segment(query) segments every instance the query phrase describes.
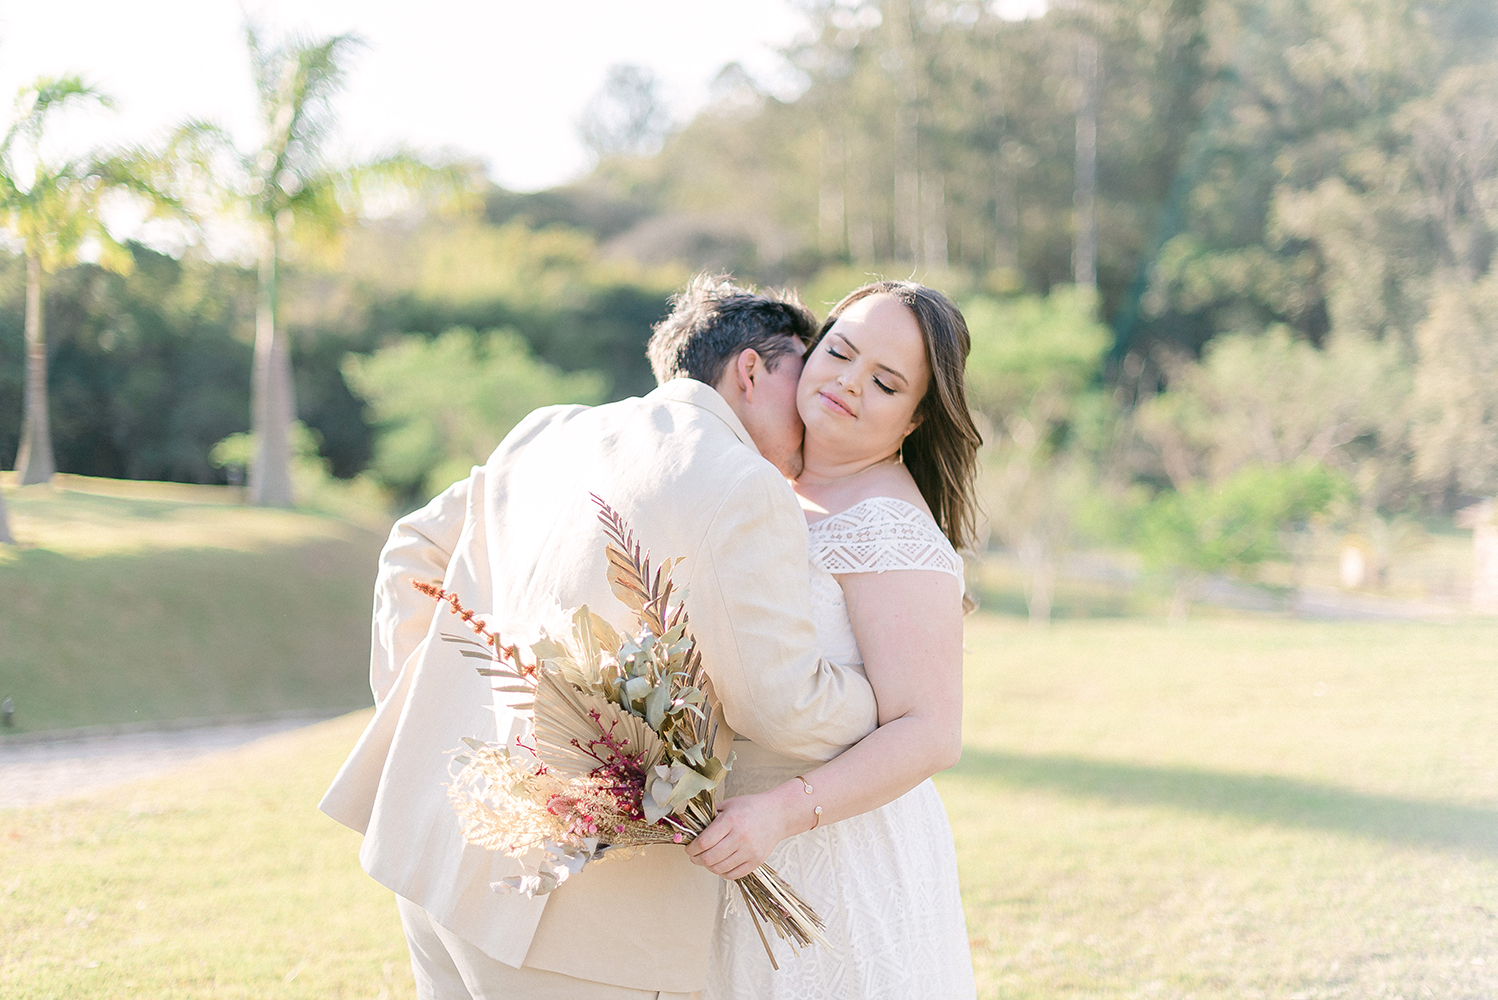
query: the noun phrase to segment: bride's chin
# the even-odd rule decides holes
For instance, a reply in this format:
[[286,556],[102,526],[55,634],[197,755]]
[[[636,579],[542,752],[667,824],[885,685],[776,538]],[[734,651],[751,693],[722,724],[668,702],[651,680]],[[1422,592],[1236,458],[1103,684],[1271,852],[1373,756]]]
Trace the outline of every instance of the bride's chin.
[[883,450],[868,447],[869,443],[856,433],[829,433],[811,424],[807,424],[803,444],[803,454],[808,455],[817,465],[839,465],[849,463],[857,463],[870,460],[875,453],[882,454]]

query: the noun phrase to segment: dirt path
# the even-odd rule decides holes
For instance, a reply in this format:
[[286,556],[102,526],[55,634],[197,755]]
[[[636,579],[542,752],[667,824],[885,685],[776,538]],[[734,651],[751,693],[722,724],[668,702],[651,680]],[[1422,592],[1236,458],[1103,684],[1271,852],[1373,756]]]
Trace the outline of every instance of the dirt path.
[[132,781],[169,769],[208,754],[238,747],[267,736],[306,726],[319,719],[302,717],[160,731],[91,736],[18,744],[0,743],[0,809],[37,805]]

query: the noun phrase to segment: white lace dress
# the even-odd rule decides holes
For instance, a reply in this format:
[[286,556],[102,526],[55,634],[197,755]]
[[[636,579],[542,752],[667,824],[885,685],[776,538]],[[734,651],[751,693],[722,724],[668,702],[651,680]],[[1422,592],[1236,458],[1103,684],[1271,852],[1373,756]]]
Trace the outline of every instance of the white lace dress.
[[[825,920],[832,951],[812,947],[797,954],[765,928],[781,970],[773,971],[751,919],[735,891],[726,891],[718,916],[705,1000],[971,1000],[976,992],[959,888],[953,838],[943,804],[929,779],[886,806],[786,839],[771,854],[767,861],[805,897]],[[953,601],[961,599],[962,561],[928,515],[907,502],[884,497],[867,500],[811,525],[812,615],[826,657],[839,662],[862,664],[842,590],[833,574],[921,569],[947,572],[955,576]],[[738,758],[725,790],[733,796],[766,790],[814,765],[774,755],[746,741],[734,742]]]

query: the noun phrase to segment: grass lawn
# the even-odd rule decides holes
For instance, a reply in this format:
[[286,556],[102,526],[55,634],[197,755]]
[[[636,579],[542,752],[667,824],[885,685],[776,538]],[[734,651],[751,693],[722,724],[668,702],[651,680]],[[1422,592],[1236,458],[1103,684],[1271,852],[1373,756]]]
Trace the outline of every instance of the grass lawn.
[[1487,998],[1498,996],[1498,727],[1493,724],[1498,625],[1318,624],[1267,619],[1201,620],[1173,627],[1144,621],[1076,622],[1043,630],[978,615],[970,622],[965,753],[961,765],[939,779],[957,837],[969,926],[982,997]]
[[195,763],[163,777],[68,803],[0,813],[0,996],[17,1000],[125,1000],[129,998],[393,998],[414,996],[408,959],[392,895],[362,873],[357,860],[360,837],[316,812],[315,804],[368,718],[366,710]]
[[227,489],[58,476],[55,485],[6,490],[5,500],[19,548],[0,547],[0,697],[14,697],[16,732],[99,724],[260,713],[292,709],[340,709],[368,703],[369,599],[383,533],[332,517],[238,506]]
[[[1317,625],[1274,619],[1202,619],[1175,627],[1135,620],[1069,622],[1044,631],[981,613],[970,619],[966,751],[962,764],[939,779],[956,835],[980,995],[986,998],[1490,998],[1498,995],[1498,728],[1492,724],[1498,625]],[[410,997],[412,988],[393,902],[358,870],[357,837],[314,812],[314,804],[362,725],[363,712],[263,743],[161,779],[59,806],[0,812],[0,994],[9,997]]]

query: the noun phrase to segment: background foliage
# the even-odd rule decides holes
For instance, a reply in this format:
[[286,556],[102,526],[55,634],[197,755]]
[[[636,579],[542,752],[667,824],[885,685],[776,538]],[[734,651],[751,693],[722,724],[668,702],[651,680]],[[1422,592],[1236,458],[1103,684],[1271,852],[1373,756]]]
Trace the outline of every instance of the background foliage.
[[[820,310],[871,275],[914,276],[949,291],[966,308],[976,340],[968,377],[990,433],[985,462],[990,539],[1023,554],[1041,618],[1057,560],[1081,542],[1142,544],[1143,511],[1160,497],[1179,506],[1253,468],[1325,466],[1345,483],[1322,521],[1383,538],[1403,519],[1441,516],[1498,490],[1498,308],[1491,266],[1498,235],[1498,12],[1482,0],[1076,0],[1016,22],[975,1],[814,2],[806,7],[807,31],[786,53],[800,86],[771,93],[735,64],[721,70],[707,107],[671,128],[656,79],[640,67],[616,66],[584,117],[595,168],[571,185],[529,194],[489,187],[468,214],[407,213],[360,221],[336,249],[288,246],[281,311],[291,335],[299,414],[335,477],[367,476],[396,508],[419,502],[481,457],[530,404],[617,398],[652,388],[642,349],[672,290],[696,269],[727,269],[746,282],[795,285]],[[55,435],[63,472],[222,483],[230,472],[208,460],[214,442],[247,428],[254,274],[191,248],[177,260],[137,247],[138,269],[126,278],[85,263],[59,274],[48,291]],[[0,258],[0,466],[13,461],[20,410],[22,266]],[[1088,38],[1099,49],[1096,187],[1074,170],[1085,84],[1077,55]],[[1097,286],[1072,287],[1083,200],[1096,203]]]

